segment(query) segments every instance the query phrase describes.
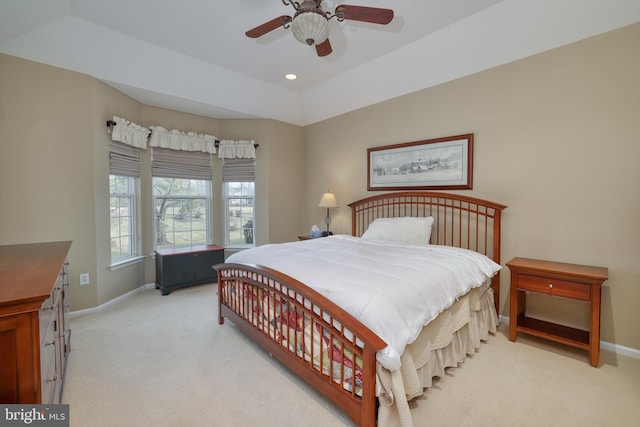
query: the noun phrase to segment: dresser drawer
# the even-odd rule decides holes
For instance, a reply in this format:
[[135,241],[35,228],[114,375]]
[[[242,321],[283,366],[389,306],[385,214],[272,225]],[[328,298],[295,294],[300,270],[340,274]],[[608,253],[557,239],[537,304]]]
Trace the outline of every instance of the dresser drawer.
[[48,404],[56,403],[55,398],[58,392],[61,375],[58,368],[60,361],[60,355],[59,355],[61,339],[59,335],[59,315],[61,300],[61,293],[56,283],[51,295],[42,305],[39,313],[40,327],[40,337],[41,341],[40,346],[41,382],[41,404]]
[[517,289],[521,290],[534,292],[558,297],[562,297],[586,301],[591,301],[591,287],[587,284],[537,276],[522,274],[518,275]]
[[55,403],[55,395],[59,380],[56,362],[55,347],[51,345],[42,348],[41,359],[41,404],[50,404]]
[[50,365],[49,358],[55,358],[56,351],[58,347],[59,339],[58,334],[56,330],[56,322],[54,319],[43,332],[42,330],[40,351],[41,357],[41,367],[43,375],[46,371],[45,368]]
[[47,336],[51,333],[48,331],[53,331],[56,326],[55,323],[58,317],[58,304],[60,304],[60,293],[54,290],[51,296],[45,300],[40,309],[39,314],[39,324],[40,338],[42,343],[46,341],[51,341],[51,337]]

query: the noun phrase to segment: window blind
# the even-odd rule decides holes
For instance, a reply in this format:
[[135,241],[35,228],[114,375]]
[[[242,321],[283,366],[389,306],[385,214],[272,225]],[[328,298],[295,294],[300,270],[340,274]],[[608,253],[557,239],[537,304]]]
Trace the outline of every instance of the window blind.
[[208,180],[212,180],[212,165],[211,154],[205,152],[183,151],[159,148],[152,148],[152,176],[157,177],[191,179]]
[[226,158],[223,160],[222,177],[223,182],[255,182],[255,159],[249,158]]
[[140,176],[140,149],[117,142],[110,141],[109,150],[109,173],[112,175],[120,175],[136,177],[136,178]]

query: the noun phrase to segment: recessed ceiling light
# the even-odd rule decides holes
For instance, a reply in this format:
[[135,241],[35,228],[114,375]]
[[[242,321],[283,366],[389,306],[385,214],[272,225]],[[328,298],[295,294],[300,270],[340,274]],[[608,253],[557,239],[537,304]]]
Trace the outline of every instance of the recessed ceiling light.
[[296,74],[292,73],[288,73],[284,75],[284,78],[288,80],[295,80],[299,77]]

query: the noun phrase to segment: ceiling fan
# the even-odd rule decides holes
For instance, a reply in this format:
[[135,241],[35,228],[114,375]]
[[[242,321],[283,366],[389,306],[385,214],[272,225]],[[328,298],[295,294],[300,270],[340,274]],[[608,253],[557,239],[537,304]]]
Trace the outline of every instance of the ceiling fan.
[[300,42],[310,46],[314,45],[318,56],[322,57],[328,55],[333,51],[328,38],[329,32],[329,20],[335,17],[339,21],[350,20],[387,25],[393,18],[394,14],[393,10],[372,7],[354,6],[342,4],[337,6],[333,14],[324,11],[322,7],[323,0],[308,0],[300,2],[288,0],[281,0],[286,5],[291,5],[295,10],[294,16],[282,15],[252,29],[244,33],[251,38],[257,38],[270,32],[282,26],[286,29],[291,28],[294,37]]

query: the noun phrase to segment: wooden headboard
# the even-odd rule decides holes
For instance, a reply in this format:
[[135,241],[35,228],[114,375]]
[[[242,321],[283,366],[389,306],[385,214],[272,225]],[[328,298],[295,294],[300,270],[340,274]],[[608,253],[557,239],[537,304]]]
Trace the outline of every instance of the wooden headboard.
[[[500,265],[501,212],[508,206],[493,202],[462,195],[436,192],[409,191],[378,194],[348,204],[352,211],[352,236],[361,236],[371,222],[378,218],[405,217],[423,217],[432,216],[434,221],[430,244],[453,246],[472,250],[484,254]],[[499,274],[493,277],[492,284],[497,312],[499,309]]]

